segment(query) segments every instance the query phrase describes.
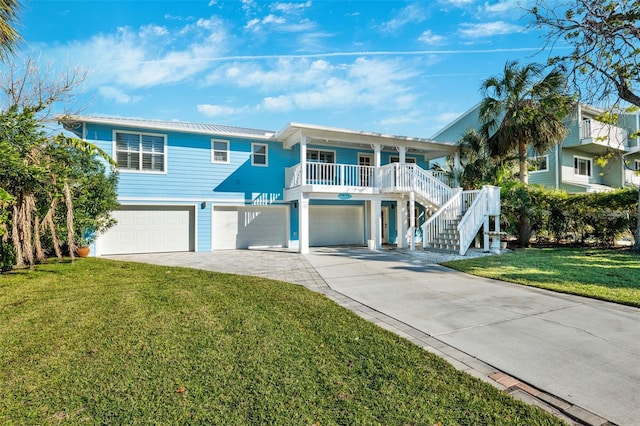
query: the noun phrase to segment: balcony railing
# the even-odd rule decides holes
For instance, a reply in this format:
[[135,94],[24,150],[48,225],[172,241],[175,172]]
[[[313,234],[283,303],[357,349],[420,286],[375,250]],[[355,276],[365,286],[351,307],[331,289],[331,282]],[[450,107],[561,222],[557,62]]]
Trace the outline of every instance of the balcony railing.
[[625,151],[629,150],[628,141],[628,132],[624,129],[620,127],[604,123],[596,120],[584,119],[581,126],[580,133],[581,145],[594,144],[599,145]]

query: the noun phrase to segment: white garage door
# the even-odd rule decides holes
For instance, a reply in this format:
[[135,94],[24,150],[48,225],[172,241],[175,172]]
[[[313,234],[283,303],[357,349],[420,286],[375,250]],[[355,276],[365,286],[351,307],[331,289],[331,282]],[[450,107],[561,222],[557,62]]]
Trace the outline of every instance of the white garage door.
[[287,239],[287,208],[280,206],[249,206],[245,207],[214,207],[213,226],[213,250],[234,249],[243,249],[251,247],[285,247]]
[[96,243],[100,255],[116,254],[189,251],[195,250],[194,237],[194,208],[187,206],[122,206],[119,210],[113,212],[112,216],[117,220],[117,224],[99,237]]
[[363,206],[310,206],[309,214],[310,232],[309,240],[311,246],[348,245],[360,245],[364,243]]

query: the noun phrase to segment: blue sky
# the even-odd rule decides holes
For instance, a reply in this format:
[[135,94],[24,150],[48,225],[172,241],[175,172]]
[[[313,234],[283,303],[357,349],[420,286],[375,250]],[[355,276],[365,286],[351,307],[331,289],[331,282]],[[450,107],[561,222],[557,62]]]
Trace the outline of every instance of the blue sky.
[[481,100],[480,82],[487,77],[500,74],[506,60],[519,60],[524,63],[547,61],[540,32],[529,29],[530,18],[522,10],[528,0],[351,1],[311,0],[302,2],[232,1],[49,1],[25,0],[19,30],[25,40],[22,52],[47,63],[83,68],[89,72],[79,104],[83,114],[216,123],[280,131],[289,121],[421,137],[428,137]]

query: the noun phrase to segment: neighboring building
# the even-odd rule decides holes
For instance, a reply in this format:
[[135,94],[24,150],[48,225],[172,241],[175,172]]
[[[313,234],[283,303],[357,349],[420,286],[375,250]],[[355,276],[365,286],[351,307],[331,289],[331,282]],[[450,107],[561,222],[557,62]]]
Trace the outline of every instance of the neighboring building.
[[[640,137],[628,137],[640,130],[640,113],[621,114],[618,126],[611,126],[595,119],[602,111],[583,105],[578,105],[566,122],[570,132],[566,138],[548,152],[538,156],[532,155],[529,159],[529,183],[543,185],[550,188],[563,189],[571,193],[603,191],[623,186],[640,184],[640,176],[634,171],[640,171]],[[431,138],[436,141],[458,141],[468,129],[480,127],[479,104],[458,118]],[[609,153],[616,154],[607,159],[606,164],[601,164],[596,160]]]
[[[461,190],[449,188],[426,168],[429,160],[459,152],[457,144],[367,132],[291,123],[280,132],[216,125],[100,117],[58,116],[67,130],[105,150],[118,164],[120,175],[118,190],[120,209],[113,212],[118,224],[96,239],[92,252],[97,255],[152,252],[203,251],[258,247],[285,247],[307,252],[310,246],[366,245],[375,250],[385,243],[412,248],[424,232],[425,244],[465,252],[475,233],[484,225],[489,229],[489,217],[499,215],[499,191],[494,188],[462,194]],[[447,241],[435,241],[444,231],[444,220],[456,227],[474,199],[479,199],[467,216],[462,245],[458,233]],[[431,217],[429,227],[420,230],[427,217]]]

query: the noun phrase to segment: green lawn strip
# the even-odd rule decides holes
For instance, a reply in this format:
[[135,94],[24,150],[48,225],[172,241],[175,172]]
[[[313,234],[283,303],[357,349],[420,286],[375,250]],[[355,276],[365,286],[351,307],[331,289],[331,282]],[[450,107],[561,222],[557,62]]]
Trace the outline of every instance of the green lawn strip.
[[640,307],[640,255],[627,250],[619,250],[559,248],[531,248],[533,249],[516,250],[500,256],[490,256],[442,263],[446,266],[469,274],[537,287],[634,306]]
[[461,424],[509,424],[544,425],[561,423],[540,409],[521,403],[480,380],[454,369],[450,364],[403,339],[364,320],[322,296],[295,285],[265,279],[192,270],[86,258],[74,263],[54,263],[38,266],[35,271],[18,271],[0,277],[0,382],[0,423],[10,425],[39,424],[300,424],[404,424],[408,425]]

